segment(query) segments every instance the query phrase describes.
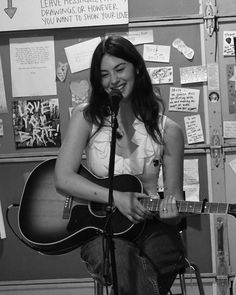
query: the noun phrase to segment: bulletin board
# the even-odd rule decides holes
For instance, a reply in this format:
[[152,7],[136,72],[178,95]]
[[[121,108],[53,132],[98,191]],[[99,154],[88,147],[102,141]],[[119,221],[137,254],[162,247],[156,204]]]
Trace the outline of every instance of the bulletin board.
[[[119,26],[115,27],[104,27],[87,29],[67,29],[40,31],[2,33],[0,40],[0,52],[4,77],[5,90],[7,99],[7,105],[9,113],[1,114],[0,118],[3,120],[4,136],[0,138],[0,157],[27,157],[27,161],[0,163],[1,192],[3,192],[2,208],[4,213],[9,204],[13,202],[19,203],[21,197],[24,181],[24,175],[32,170],[39,163],[34,161],[35,156],[44,155],[45,158],[57,155],[58,147],[36,147],[16,149],[12,120],[12,102],[20,100],[27,101],[29,97],[12,97],[10,62],[10,55],[9,51],[10,39],[19,38],[29,38],[53,36],[56,62],[67,63],[67,58],[64,48],[99,37],[103,37],[108,33],[120,33],[124,34],[128,32],[127,26]],[[88,277],[88,273],[80,259],[80,248],[61,256],[44,256],[28,248],[15,238],[7,226],[7,238],[1,242],[0,257],[1,264],[0,273],[0,280],[15,280],[36,279],[55,278]],[[154,27],[143,27],[133,28],[128,31],[143,31],[152,30],[155,44],[170,46],[171,50],[169,65],[173,66],[174,83],[157,85],[166,105],[166,113],[179,123],[184,132],[185,141],[187,145],[184,117],[194,114],[190,112],[177,112],[168,110],[169,96],[170,87],[181,87],[180,78],[180,67],[199,66],[202,62],[200,47],[200,29],[198,24],[189,24],[185,26],[181,25]],[[202,272],[212,272],[211,257],[209,226],[208,216],[196,216],[188,219],[188,231],[185,236],[186,245],[189,258],[194,260],[199,265]],[[75,81],[80,83],[85,81],[89,82],[89,68],[72,74],[69,67],[64,81],[56,81],[57,94],[45,96],[49,99],[58,99],[59,105],[61,139],[63,140],[69,120],[69,109],[72,105],[71,83]],[[208,192],[206,158],[205,154],[186,155],[187,158],[197,158],[199,163],[200,189],[200,199],[204,199],[204,192]],[[203,91],[204,82],[185,85],[185,87],[199,90],[199,106],[196,114],[201,114],[201,119],[204,139],[205,137]],[[190,60],[173,47],[171,42],[179,37],[190,48],[194,49],[194,58]],[[203,239],[207,242],[204,253],[199,253],[196,249],[197,242]],[[147,61],[147,67],[162,67],[164,63]],[[138,44],[137,48],[143,55],[144,45]],[[34,101],[43,97],[30,97]]]

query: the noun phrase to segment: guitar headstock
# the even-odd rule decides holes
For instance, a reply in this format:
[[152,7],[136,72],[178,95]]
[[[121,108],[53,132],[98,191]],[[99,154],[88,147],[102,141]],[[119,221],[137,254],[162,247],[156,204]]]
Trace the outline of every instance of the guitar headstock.
[[229,204],[228,212],[227,213],[235,217],[236,217],[236,204]]

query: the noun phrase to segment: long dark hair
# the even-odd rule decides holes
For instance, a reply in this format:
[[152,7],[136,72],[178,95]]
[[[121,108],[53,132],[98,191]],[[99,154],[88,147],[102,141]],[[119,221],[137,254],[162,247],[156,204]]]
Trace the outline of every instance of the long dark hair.
[[102,85],[101,80],[101,70],[100,72],[101,61],[104,55],[107,54],[123,59],[133,64],[136,74],[135,82],[131,96],[131,104],[135,117],[144,123],[147,131],[156,142],[162,142],[159,127],[159,119],[160,115],[164,110],[164,106],[161,98],[154,93],[150,77],[146,68],[144,60],[134,45],[128,40],[120,36],[111,36],[101,41],[95,50],[92,59],[90,73],[90,81],[92,88],[89,104],[84,111],[85,118],[94,124],[95,124],[101,128],[104,124],[105,119],[109,114],[108,110],[109,108],[109,98]]

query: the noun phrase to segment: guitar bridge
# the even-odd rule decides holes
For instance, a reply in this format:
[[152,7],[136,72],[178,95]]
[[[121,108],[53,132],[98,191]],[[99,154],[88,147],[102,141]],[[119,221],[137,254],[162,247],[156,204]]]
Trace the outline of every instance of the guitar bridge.
[[67,196],[64,204],[63,215],[63,219],[68,219],[70,218],[70,214],[72,205],[72,198],[71,196]]

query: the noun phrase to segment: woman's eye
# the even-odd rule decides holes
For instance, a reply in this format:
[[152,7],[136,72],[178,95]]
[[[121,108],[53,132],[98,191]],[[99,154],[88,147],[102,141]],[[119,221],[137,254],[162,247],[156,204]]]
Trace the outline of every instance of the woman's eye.
[[123,68],[119,68],[118,67],[117,72],[121,72],[125,69]]
[[102,73],[101,76],[103,78],[105,78],[109,75],[106,73]]

